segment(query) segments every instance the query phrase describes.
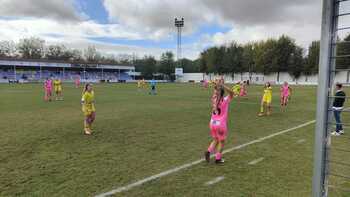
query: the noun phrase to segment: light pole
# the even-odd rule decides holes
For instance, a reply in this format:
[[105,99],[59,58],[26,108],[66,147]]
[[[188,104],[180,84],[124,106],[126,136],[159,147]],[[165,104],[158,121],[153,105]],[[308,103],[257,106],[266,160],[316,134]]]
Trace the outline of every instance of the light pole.
[[182,29],[184,26],[184,18],[181,18],[181,20],[177,18],[175,18],[175,27],[177,27],[177,56],[178,66],[181,67],[182,67],[181,61],[182,55],[181,41]]

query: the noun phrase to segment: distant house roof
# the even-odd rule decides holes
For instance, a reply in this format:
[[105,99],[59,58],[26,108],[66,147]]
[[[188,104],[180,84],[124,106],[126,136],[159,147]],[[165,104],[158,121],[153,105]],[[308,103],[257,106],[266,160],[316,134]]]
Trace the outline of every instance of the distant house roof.
[[87,68],[104,69],[131,70],[135,70],[135,66],[120,65],[114,64],[98,63],[76,62],[69,62],[59,61],[40,59],[21,59],[5,58],[1,58],[0,61],[0,67],[3,66],[8,66],[29,67],[50,67],[55,68],[53,67],[64,68]]

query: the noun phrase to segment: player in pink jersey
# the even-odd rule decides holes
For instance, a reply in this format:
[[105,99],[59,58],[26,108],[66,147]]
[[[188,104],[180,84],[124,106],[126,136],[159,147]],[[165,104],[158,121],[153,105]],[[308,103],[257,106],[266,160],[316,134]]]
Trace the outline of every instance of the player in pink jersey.
[[203,88],[207,89],[208,87],[208,82],[209,84],[208,80],[204,79],[206,80],[203,80],[203,84],[202,82]]
[[51,101],[52,91],[52,80],[48,78],[47,77],[44,83],[45,97],[44,96],[45,101]]
[[244,81],[240,84],[241,86],[239,96],[242,97],[246,97],[247,95],[247,91],[246,86],[247,88],[246,83],[246,81]]
[[292,90],[287,82],[284,82],[284,83],[281,88],[280,90],[281,94],[281,106],[282,108],[286,107],[289,99],[290,93],[291,95]]
[[75,80],[75,84],[76,88],[79,88],[80,84],[80,78],[78,75]]
[[[222,158],[222,154],[224,146],[228,131],[227,126],[228,115],[229,105],[234,95],[234,93],[230,88],[219,82],[215,84],[214,93],[212,97],[212,104],[214,101],[211,119],[209,123],[209,127],[211,131],[211,135],[213,139],[205,153],[205,158],[208,163],[210,160],[210,155],[216,151],[215,160],[217,164],[225,162]],[[224,97],[225,91],[230,94]]]

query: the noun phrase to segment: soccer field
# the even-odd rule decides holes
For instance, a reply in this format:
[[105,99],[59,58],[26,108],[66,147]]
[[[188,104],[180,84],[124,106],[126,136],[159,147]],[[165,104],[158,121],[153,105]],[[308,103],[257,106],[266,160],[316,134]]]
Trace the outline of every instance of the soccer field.
[[[315,120],[316,100],[316,87],[293,87],[293,94],[286,112],[281,111],[279,105],[279,87],[275,86],[273,90],[273,114],[268,117],[257,117],[263,86],[249,86],[248,91],[248,99],[233,100],[230,106],[229,119],[229,134],[225,149],[236,148],[224,155],[226,162],[222,165],[200,162],[210,140],[208,124],[210,117],[210,102],[211,90],[205,90],[197,84],[158,84],[158,95],[153,96],[148,94],[148,90],[138,91],[135,84],[94,84],[96,100],[96,121],[93,127],[94,132],[92,136],[83,135],[83,117],[80,104],[82,89],[77,89],[71,84],[64,84],[64,101],[44,102],[42,86],[38,84],[1,84],[0,89],[0,196],[94,196],[129,185],[124,191],[113,196],[183,196],[191,197],[212,196],[269,196],[289,196],[302,197],[311,195],[313,159],[314,124],[301,125]],[[160,175],[160,178],[150,180],[141,185],[129,186],[133,183],[167,171],[174,173]],[[349,147],[349,138],[339,137],[332,142],[345,149]],[[349,187],[350,183],[340,179],[332,179],[333,183],[339,186]],[[334,154],[334,158],[338,157],[342,161],[350,163],[350,153],[346,155]],[[350,196],[348,192],[330,191],[331,196]],[[343,120],[350,122],[350,116],[343,113]],[[267,138],[263,138],[281,131],[287,132]],[[350,173],[350,169],[339,168],[340,171]],[[176,171],[176,168],[188,164],[186,168]],[[349,89],[345,91],[350,95]]]

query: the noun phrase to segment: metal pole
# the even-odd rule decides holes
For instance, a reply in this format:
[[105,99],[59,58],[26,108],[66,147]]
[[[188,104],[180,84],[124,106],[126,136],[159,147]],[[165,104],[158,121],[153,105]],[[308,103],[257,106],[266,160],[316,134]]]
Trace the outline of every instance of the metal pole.
[[[181,35],[179,34],[181,34],[180,30],[181,32],[181,28],[178,24],[177,26],[177,31],[178,29],[177,36],[177,66],[180,67],[180,39]],[[178,80],[178,76],[176,74],[175,76],[175,80]]]
[[331,82],[330,78],[331,66],[331,57],[335,50],[331,51],[332,42],[332,38],[337,37],[334,35],[336,23],[334,19],[335,13],[336,8],[338,7],[335,2],[337,0],[323,0],[322,23],[321,33],[319,66],[318,83],[316,123],[315,134],[314,157],[313,183],[312,194],[313,197],[323,197],[327,196],[326,183],[326,168],[327,150],[326,152],[327,138],[328,135],[327,130],[328,125],[327,123],[329,118],[328,109],[329,101],[328,97],[330,92]]
[[39,69],[40,67],[40,79],[39,79],[41,82],[42,78],[42,67],[40,65]]
[[14,64],[14,81],[18,80],[17,79],[16,66]]
[[181,25],[179,32],[179,67],[182,68],[182,27]]
[[104,72],[103,68],[101,68],[102,70],[102,80],[104,80]]
[[83,70],[84,81],[85,79],[86,81],[86,70],[84,65]]

